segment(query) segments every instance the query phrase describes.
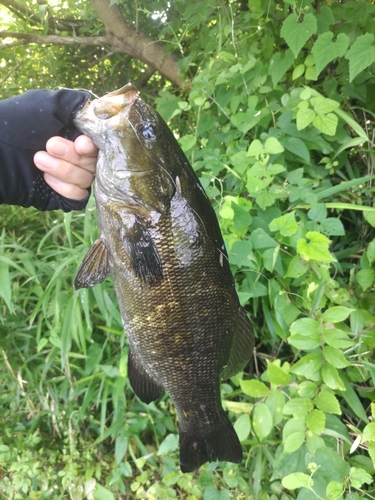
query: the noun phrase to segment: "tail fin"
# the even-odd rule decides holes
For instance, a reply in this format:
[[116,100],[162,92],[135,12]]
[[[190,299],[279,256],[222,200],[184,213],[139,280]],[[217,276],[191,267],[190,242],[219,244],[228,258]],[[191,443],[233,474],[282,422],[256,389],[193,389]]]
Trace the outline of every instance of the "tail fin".
[[182,472],[192,472],[206,462],[210,462],[218,460],[240,463],[242,459],[242,451],[240,443],[236,433],[229,420],[226,418],[226,422],[203,435],[198,435],[193,430],[190,432],[180,432],[180,467]]

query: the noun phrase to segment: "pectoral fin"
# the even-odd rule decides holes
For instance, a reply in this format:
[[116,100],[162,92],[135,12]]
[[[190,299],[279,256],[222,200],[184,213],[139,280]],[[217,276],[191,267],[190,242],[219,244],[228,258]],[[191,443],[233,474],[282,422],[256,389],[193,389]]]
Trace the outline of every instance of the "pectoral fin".
[[89,288],[105,280],[110,274],[108,255],[108,251],[103,241],[99,238],[93,244],[85,256],[78,270],[74,283],[74,288],[77,290],[81,288]]
[[120,237],[134,272],[136,276],[146,284],[151,284],[160,281],[163,275],[162,265],[158,251],[154,242],[148,230],[136,217],[131,225],[123,225],[120,230]]
[[228,378],[233,376],[237,373],[244,369],[244,368],[252,356],[254,347],[254,337],[252,327],[244,309],[239,306],[239,308],[235,328],[236,328],[227,364],[222,374],[222,378]]
[[163,386],[159,384],[146,372],[138,358],[137,358],[130,349],[128,359],[128,375],[130,383],[134,391],[140,400],[148,404],[149,403],[159,398],[163,394],[164,390]]

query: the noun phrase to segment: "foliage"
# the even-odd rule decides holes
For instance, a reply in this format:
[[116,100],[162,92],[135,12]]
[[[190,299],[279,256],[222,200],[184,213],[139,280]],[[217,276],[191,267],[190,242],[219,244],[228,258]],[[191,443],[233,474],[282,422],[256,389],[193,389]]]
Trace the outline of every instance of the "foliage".
[[[241,301],[252,318],[257,340],[256,355],[248,371],[222,383],[223,400],[246,452],[243,464],[206,464],[196,475],[179,473],[175,415],[167,396],[148,406],[135,399],[126,377],[126,343],[111,283],[105,283],[78,294],[71,289],[76,268],[96,234],[93,201],[83,214],[43,214],[5,207],[0,256],[0,293],[3,301],[0,343],[3,356],[0,404],[4,417],[0,423],[0,491],[5,498],[84,498],[102,500],[117,498],[179,498],[212,500],[232,498],[326,500],[373,498],[375,455],[375,366],[374,362],[375,330],[375,207],[373,202],[374,74],[374,3],[370,1],[329,2],[252,0],[248,3],[201,0],[198,4],[176,0],[168,11],[160,39],[177,41],[181,54],[180,65],[187,76],[194,76],[189,92],[181,96],[166,84],[154,103],[179,138],[217,211]],[[119,86],[117,77],[106,82],[107,91]],[[150,92],[160,88],[159,80]]]

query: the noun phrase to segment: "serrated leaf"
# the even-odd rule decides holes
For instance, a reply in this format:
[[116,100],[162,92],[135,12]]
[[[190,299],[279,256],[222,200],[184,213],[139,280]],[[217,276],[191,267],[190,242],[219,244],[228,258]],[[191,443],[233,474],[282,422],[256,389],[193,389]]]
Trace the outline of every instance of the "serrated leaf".
[[262,441],[271,433],[273,426],[273,420],[272,415],[268,406],[264,403],[260,403],[255,406],[253,413],[253,419],[252,417],[254,431],[260,441]]
[[324,311],[322,317],[325,322],[335,323],[345,321],[353,311],[356,311],[353,309],[342,306],[334,306]]
[[256,398],[261,398],[265,396],[269,393],[269,389],[263,382],[256,380],[241,380],[240,383],[242,391],[247,395]]
[[336,368],[343,368],[349,366],[350,366],[350,364],[346,359],[343,353],[343,352],[338,349],[328,345],[324,347],[323,355],[327,362],[329,363]]
[[294,60],[294,57],[292,51],[288,49],[283,53],[279,52],[274,55],[271,59],[269,64],[269,68],[268,72],[271,77],[274,88],[292,65]]
[[314,15],[310,14],[306,14],[302,22],[298,22],[298,15],[292,12],[284,21],[281,30],[281,35],[285,40],[287,44],[292,51],[295,57],[297,57],[300,51],[309,38],[317,32],[317,21]]
[[291,372],[304,377],[310,380],[317,382],[321,380],[320,373],[321,368],[322,364],[322,358],[321,354],[315,353],[310,353],[303,357],[296,363],[292,366],[290,370]]
[[346,53],[345,57],[349,62],[349,81],[351,82],[359,73],[372,64],[375,60],[375,49],[372,45],[375,36],[371,33],[366,33],[366,34],[359,36],[354,42]]
[[292,376],[288,373],[287,373],[274,363],[268,362],[267,364],[267,368],[268,378],[271,384],[274,384],[278,386],[285,385],[286,385],[292,381]]
[[314,402],[318,409],[326,413],[335,414],[341,415],[341,411],[339,403],[335,395],[327,391],[322,391],[315,397]]
[[300,472],[296,472],[288,475],[283,478],[282,483],[283,487],[288,490],[292,490],[305,487],[306,488],[312,487],[314,484],[313,478],[304,473]]
[[349,43],[349,39],[347,35],[341,32],[337,37],[336,42],[332,42],[333,32],[327,31],[319,36],[313,46],[311,51],[314,56],[316,67],[317,75],[333,60],[344,55],[348,47]]
[[323,381],[329,389],[336,390],[345,391],[345,386],[343,381],[339,375],[338,370],[333,366],[329,363],[325,363],[322,367],[321,373]]
[[291,399],[284,405],[283,412],[284,415],[292,415],[297,418],[301,417],[305,417],[308,413],[312,411],[314,406],[311,400],[306,398],[297,397]]
[[353,487],[359,489],[364,483],[369,484],[373,484],[373,477],[364,470],[365,469],[355,467],[351,467],[350,470],[349,475],[350,481]]
[[326,419],[324,412],[318,409],[314,409],[307,415],[306,416],[306,424],[309,429],[313,432],[317,434],[321,434],[324,431]]
[[310,108],[302,108],[297,111],[296,118],[297,131],[298,130],[302,130],[312,123],[316,117],[316,113]]
[[291,236],[296,233],[298,229],[298,225],[295,219],[295,211],[286,214],[282,216],[272,220],[269,225],[270,231],[279,231],[284,236]]
[[302,382],[299,386],[298,393],[301,397],[308,398],[312,399],[316,394],[318,387],[316,383],[308,381],[304,381],[306,382]]
[[307,239],[302,238],[298,240],[297,245],[297,251],[306,261],[313,260],[327,262],[335,262],[336,260],[331,254],[328,249],[330,241],[326,236],[320,233],[311,231],[305,234]]

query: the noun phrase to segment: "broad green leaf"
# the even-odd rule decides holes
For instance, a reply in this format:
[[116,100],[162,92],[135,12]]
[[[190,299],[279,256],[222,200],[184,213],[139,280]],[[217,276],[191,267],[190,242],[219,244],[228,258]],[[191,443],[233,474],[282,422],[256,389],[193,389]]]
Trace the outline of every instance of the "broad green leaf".
[[247,156],[253,157],[251,156],[258,157],[264,153],[264,149],[263,145],[260,140],[256,139],[252,141],[247,152]]
[[350,470],[349,475],[350,481],[353,487],[358,489],[362,487],[362,485],[366,483],[367,484],[372,485],[374,480],[372,476],[365,471],[364,469],[355,467],[351,467]]
[[111,491],[97,483],[95,487],[95,489],[92,495],[92,496],[94,500],[115,500],[115,496],[114,495]]
[[234,428],[240,441],[241,442],[245,440],[248,436],[250,432],[251,425],[250,422],[250,418],[249,414],[243,414],[238,418],[234,424]]
[[332,113],[326,114],[317,114],[312,123],[318,130],[325,134],[330,136],[334,136],[336,132],[338,121],[338,117]]
[[262,441],[271,433],[273,426],[273,420],[272,415],[268,406],[264,403],[260,403],[255,405],[252,418],[253,426],[254,431],[260,441]]
[[327,31],[319,36],[315,42],[313,46],[311,51],[314,56],[316,67],[317,75],[333,60],[344,55],[348,47],[349,43],[349,39],[347,35],[343,33],[338,34],[336,42],[332,42],[333,32]]
[[322,234],[317,232],[309,231],[311,232],[306,233],[306,238],[299,239],[297,243],[297,252],[307,261],[311,260],[316,261],[331,262],[335,262],[336,260],[331,254],[328,249],[330,242],[328,238]]
[[327,216],[327,210],[324,204],[318,204],[313,207],[309,210],[307,214],[309,218],[310,219],[314,221],[319,222],[323,221]]
[[337,348],[341,348],[345,349],[351,347],[355,344],[348,336],[345,332],[339,329],[326,329],[324,332],[324,339],[327,344],[333,347]]
[[270,392],[266,399],[266,403],[269,408],[271,413],[273,417],[273,425],[275,426],[279,424],[284,418],[282,412],[285,402],[285,396],[281,390],[275,389]]
[[310,101],[316,113],[320,114],[321,115],[326,115],[337,109],[340,105],[338,101],[327,98],[323,96],[319,95],[320,96],[316,96],[312,97]]
[[268,72],[271,77],[274,88],[285,74],[292,65],[293,65],[294,59],[292,51],[288,49],[284,52],[277,52],[271,59],[269,63],[269,68]]
[[293,432],[295,433],[289,435],[284,441],[284,452],[287,453],[292,453],[299,449],[301,447],[305,440],[305,433],[303,432]]
[[116,437],[115,444],[115,456],[116,462],[117,464],[122,463],[121,462],[125,455],[128,447],[128,443],[129,439],[121,434]]
[[239,240],[234,243],[229,253],[229,259],[231,264],[235,264],[239,267],[248,267],[251,261],[253,246],[251,242],[247,240]]
[[240,413],[249,413],[252,411],[253,405],[252,403],[242,402],[236,401],[224,400],[223,402],[226,408],[230,411],[237,414]]
[[375,260],[375,239],[373,239],[369,244],[366,251],[366,253],[370,266]]
[[304,64],[300,64],[295,67],[292,74],[292,80],[295,80],[301,76],[302,76],[305,70],[305,68]]
[[339,368],[344,368],[348,366],[350,366],[350,364],[346,359],[342,351],[329,345],[324,347],[323,354],[326,361],[336,368],[341,369]]
[[334,323],[345,321],[354,310],[343,306],[334,306],[323,312],[322,318],[325,322],[329,322]]
[[296,119],[297,125],[297,130],[302,130],[310,125],[314,120],[316,115],[314,110],[310,108],[302,108],[297,111]]
[[186,152],[192,148],[196,143],[197,139],[196,136],[187,134],[179,139],[179,143],[183,151]]
[[[305,144],[302,140],[297,137],[288,137],[283,140],[282,143],[285,149],[289,151],[293,154],[298,156],[304,160],[305,162],[309,164],[311,160],[309,151]],[[300,174],[297,172],[290,172],[288,175],[289,182],[294,183],[290,179],[295,176]],[[303,169],[302,174],[303,176]]]
[[287,277],[294,278],[298,278],[304,275],[308,270],[308,266],[307,262],[301,259],[297,256],[293,257],[289,264],[287,271],[285,275]]
[[330,481],[327,486],[326,488],[326,492],[327,500],[337,500],[342,497],[345,488],[343,482]]
[[305,418],[303,417],[299,418],[294,417],[288,420],[287,420],[285,424],[282,432],[283,440],[287,439],[289,436],[296,432],[300,433],[304,433],[306,431],[306,427]]
[[306,398],[297,397],[291,399],[284,405],[283,412],[286,415],[292,415],[297,418],[300,417],[305,417],[308,413],[312,411],[314,406],[311,400]]
[[306,378],[313,381],[317,382],[321,380],[320,373],[321,368],[322,364],[322,358],[321,354],[315,353],[311,353],[304,356],[296,363],[292,366],[290,370],[291,372]]
[[365,427],[363,433],[363,441],[375,441],[375,422],[369,422]]
[[338,371],[335,367],[328,363],[327,363],[322,366],[321,376],[324,382],[330,389],[343,391],[345,390],[345,386],[343,381],[339,375]]
[[336,414],[341,415],[341,411],[339,403],[335,395],[327,391],[322,391],[315,397],[314,402],[318,409],[326,413]]
[[371,33],[366,33],[366,34],[358,36],[349,49],[344,57],[349,60],[349,80],[352,81],[359,73],[372,64],[375,60],[375,49],[372,43],[374,39],[374,35]]
[[314,409],[307,415],[306,416],[306,424],[309,429],[313,432],[317,434],[321,434],[324,431],[326,418],[324,412],[318,409]]
[[306,14],[301,23],[296,13],[292,13],[284,21],[281,30],[281,35],[285,40],[287,44],[292,51],[295,57],[297,57],[300,51],[310,37],[316,33],[317,29],[317,21],[315,16],[311,14]]
[[284,488],[288,490],[292,490],[305,487],[306,488],[311,488],[314,484],[312,477],[304,473],[300,472],[296,472],[285,476],[282,480],[282,484]]
[[305,351],[312,350],[313,350],[319,347],[321,343],[321,337],[318,335],[313,335],[309,337],[303,336],[299,334],[297,334],[288,338],[288,341],[290,345],[292,345],[298,349],[305,350]]
[[264,147],[266,153],[271,154],[275,154],[282,153],[284,150],[283,146],[280,143],[277,139],[273,137],[269,137],[266,141]]
[[279,231],[284,236],[291,236],[296,233],[298,229],[298,225],[295,219],[295,210],[282,216],[272,220],[269,225],[270,231]]
[[269,393],[269,389],[263,382],[256,380],[241,380],[240,383],[242,391],[248,396],[250,396],[256,398],[261,398],[265,396]]
[[265,232],[262,228],[259,228],[251,232],[249,239],[252,243],[254,248],[257,249],[261,249],[277,247],[278,243]]
[[210,484],[204,490],[203,500],[230,500],[230,497],[228,489],[224,488],[218,490],[214,485]]
[[266,191],[262,191],[256,196],[255,200],[259,207],[263,210],[264,210],[268,207],[272,206],[275,203],[276,199],[274,195],[273,194]]
[[343,225],[339,218],[327,218],[321,222],[321,231],[325,233],[326,235],[331,236],[341,236],[345,235],[345,230]]
[[308,337],[318,334],[320,329],[319,322],[311,318],[301,318],[292,323],[290,327],[290,331],[292,335],[300,334],[300,335]]
[[358,283],[362,289],[362,291],[364,291],[371,287],[374,281],[374,271],[371,269],[361,269],[357,274],[356,276]]
[[274,363],[272,363],[267,361],[267,368],[268,378],[271,384],[274,384],[278,386],[285,385],[286,385],[292,381],[292,376],[288,373],[287,373]]
[[302,382],[299,386],[298,393],[300,397],[313,399],[312,398],[316,395],[318,388],[318,387],[316,383],[309,381],[304,381],[306,382]]
[[175,434],[168,434],[165,438],[160,444],[157,454],[159,455],[168,454],[175,451],[178,447],[178,436]]

